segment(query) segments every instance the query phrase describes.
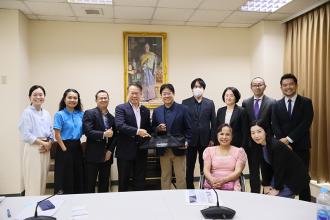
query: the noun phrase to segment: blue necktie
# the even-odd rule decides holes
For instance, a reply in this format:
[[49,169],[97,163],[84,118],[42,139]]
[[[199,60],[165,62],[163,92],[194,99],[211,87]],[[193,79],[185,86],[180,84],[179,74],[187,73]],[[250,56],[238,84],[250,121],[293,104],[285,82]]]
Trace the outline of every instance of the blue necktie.
[[290,119],[292,115],[292,100],[290,99],[288,99],[288,112]]
[[255,119],[258,119],[260,107],[259,109],[259,100],[261,99],[255,99],[254,109],[254,113]]

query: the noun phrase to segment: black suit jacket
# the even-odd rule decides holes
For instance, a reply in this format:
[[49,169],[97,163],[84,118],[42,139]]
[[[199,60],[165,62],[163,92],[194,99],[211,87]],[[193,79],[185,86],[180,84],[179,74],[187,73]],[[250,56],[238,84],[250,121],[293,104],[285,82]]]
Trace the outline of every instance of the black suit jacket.
[[[232,130],[233,138],[231,143],[233,146],[246,148],[247,147],[248,139],[248,130],[249,132],[247,121],[247,117],[245,109],[236,105],[235,106],[229,123],[232,128]],[[216,127],[217,127],[222,124],[225,123],[225,118],[227,107],[225,106],[226,107],[219,108],[217,112],[217,123]],[[218,143],[217,138],[217,134],[215,134],[214,139],[216,143]]]
[[313,110],[312,101],[308,98],[298,95],[294,104],[291,119],[289,116],[285,103],[285,99],[283,98],[280,100],[276,101],[276,103],[273,107],[272,116],[272,127],[275,135],[277,139],[283,138],[287,136],[293,140],[293,143],[290,144],[294,150],[302,150],[311,148],[310,131],[310,127],[314,116]]
[[260,107],[258,119],[255,117],[254,112],[254,96],[244,100],[242,103],[242,107],[246,110],[248,121],[248,128],[249,146],[253,145],[254,142],[252,141],[249,129],[251,122],[258,120],[262,122],[266,126],[266,132],[269,137],[273,136],[273,132],[271,126],[272,107],[275,102],[275,100],[271,98],[264,95],[262,99],[261,105]]
[[[117,106],[115,110],[115,121],[118,131],[117,147],[116,152],[116,157],[121,159],[130,160],[135,160],[139,147],[145,140],[141,136],[136,135],[138,128],[134,112],[131,104],[128,102]],[[150,115],[150,111],[145,106],[141,106],[140,109],[141,120],[140,129],[144,129],[151,133]],[[147,150],[142,150],[145,151]]]
[[[189,145],[191,138],[191,121],[190,116],[186,107],[186,106],[179,104],[174,102],[170,109],[170,111],[167,116],[166,119],[164,114],[165,110],[164,104],[154,110],[152,118],[152,125],[154,132],[157,132],[157,126],[162,123],[166,124],[167,134],[178,135],[184,135]],[[179,156],[185,155],[186,151],[187,150],[183,149],[172,148],[173,152],[174,155]],[[164,149],[157,149],[157,153],[162,156],[165,152]]]
[[[115,124],[114,117],[109,113],[106,115],[109,121],[110,126],[113,130],[113,137],[109,138],[103,138],[103,134],[105,130],[105,128],[102,114],[99,108],[93,108],[85,111],[83,118],[83,131],[87,138],[87,145],[85,155],[86,153],[86,160],[89,162],[95,162],[97,163],[104,162],[106,150],[110,150],[113,156],[115,150],[116,140],[116,136],[117,132]],[[112,156],[110,161],[112,164]]]
[[274,138],[270,138],[267,142],[266,148],[267,148],[270,165],[263,159],[261,163],[262,183],[263,186],[270,186],[271,180],[274,176],[274,188],[278,190],[283,189],[284,184],[288,186],[292,192],[298,195],[300,191],[307,188],[309,184],[310,178],[308,174],[306,167],[301,159],[291,150],[284,144]]
[[192,137],[190,142],[190,146],[197,147],[199,143],[201,146],[206,147],[213,138],[215,134],[216,124],[215,106],[213,101],[209,99],[203,97],[200,105],[200,112],[197,116],[196,107],[196,100],[193,96],[189,98],[182,101],[183,105],[187,106],[190,115],[191,121],[192,131],[191,129]]

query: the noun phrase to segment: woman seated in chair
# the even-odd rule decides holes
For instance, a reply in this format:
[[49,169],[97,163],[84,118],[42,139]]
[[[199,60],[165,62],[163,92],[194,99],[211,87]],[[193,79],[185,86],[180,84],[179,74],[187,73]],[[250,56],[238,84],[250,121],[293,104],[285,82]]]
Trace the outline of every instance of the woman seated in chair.
[[[310,179],[308,172],[301,159],[294,153],[289,145],[287,145],[272,137],[266,136],[265,127],[261,122],[256,121],[252,123],[250,130],[253,141],[262,147],[263,155],[261,163],[261,171],[262,177],[263,193],[269,195],[293,198],[296,195],[305,190],[309,191],[309,183]],[[309,199],[301,198],[299,199],[308,201]]]
[[240,191],[241,189],[239,178],[245,166],[247,158],[246,154],[243,148],[239,148],[231,145],[232,137],[232,129],[229,124],[224,123],[219,126],[217,132],[217,138],[220,144],[219,146],[207,147],[203,153],[205,182],[203,183],[204,188],[214,188],[224,190],[231,190]]

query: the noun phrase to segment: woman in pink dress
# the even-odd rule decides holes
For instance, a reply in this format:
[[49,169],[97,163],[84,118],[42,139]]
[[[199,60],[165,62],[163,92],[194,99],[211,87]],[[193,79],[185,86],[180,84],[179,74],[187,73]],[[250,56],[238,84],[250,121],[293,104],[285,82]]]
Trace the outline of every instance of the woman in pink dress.
[[231,190],[240,191],[241,187],[239,181],[239,177],[244,169],[247,158],[246,154],[243,148],[239,148],[231,145],[232,135],[232,128],[227,124],[223,124],[218,127],[217,133],[217,138],[220,144],[219,146],[214,146],[206,148],[203,154],[204,164],[204,173],[205,177],[204,188],[214,188],[224,190]]

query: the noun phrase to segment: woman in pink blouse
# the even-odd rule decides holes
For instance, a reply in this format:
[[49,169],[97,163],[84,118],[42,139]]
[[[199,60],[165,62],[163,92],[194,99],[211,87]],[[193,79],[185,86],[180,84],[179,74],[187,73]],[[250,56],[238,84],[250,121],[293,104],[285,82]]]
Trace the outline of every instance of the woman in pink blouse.
[[205,177],[204,188],[214,188],[224,190],[231,190],[240,191],[241,187],[239,181],[239,177],[245,166],[247,158],[246,154],[243,148],[239,148],[231,145],[232,135],[232,129],[229,124],[223,124],[218,127],[217,134],[217,138],[220,144],[219,146],[214,146],[206,148],[203,154],[204,164],[204,173]]

